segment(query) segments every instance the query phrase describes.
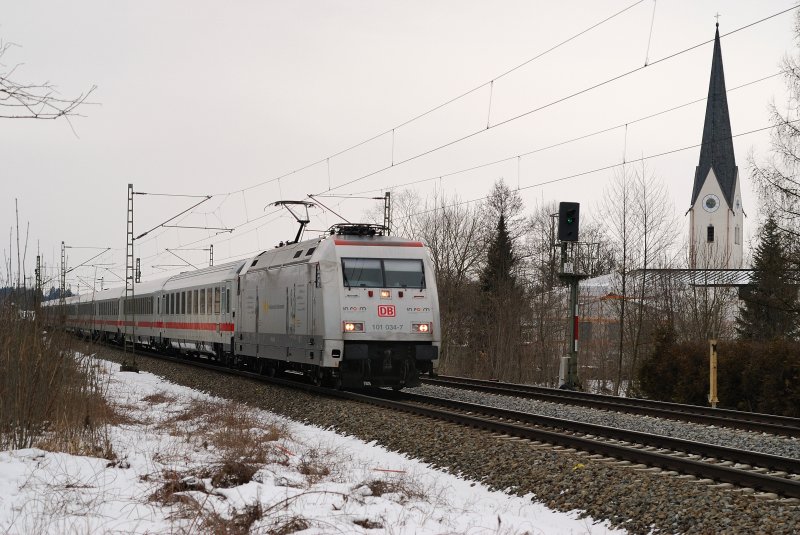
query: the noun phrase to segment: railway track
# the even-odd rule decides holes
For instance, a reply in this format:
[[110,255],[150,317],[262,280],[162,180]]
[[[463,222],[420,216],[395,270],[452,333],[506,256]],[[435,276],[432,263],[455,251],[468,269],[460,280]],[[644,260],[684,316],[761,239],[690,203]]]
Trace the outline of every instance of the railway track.
[[505,437],[520,439],[587,452],[596,460],[613,459],[630,463],[641,469],[654,468],[691,476],[704,480],[773,494],[777,497],[800,499],[800,461],[776,456],[661,436],[541,416],[409,393],[375,389],[366,393],[334,390],[284,378],[269,377],[248,371],[225,368],[204,360],[178,358],[154,353],[144,353],[144,355],[282,386],[298,389],[319,395],[354,401],[483,430]]
[[478,391],[480,392],[582,406],[598,409],[650,416],[666,419],[686,421],[701,424],[740,429],[794,437],[800,437],[800,419],[774,415],[736,411],[673,403],[655,401],[637,398],[627,398],[594,394],[549,388],[447,376],[438,376],[434,378],[423,378],[422,382],[426,384]]

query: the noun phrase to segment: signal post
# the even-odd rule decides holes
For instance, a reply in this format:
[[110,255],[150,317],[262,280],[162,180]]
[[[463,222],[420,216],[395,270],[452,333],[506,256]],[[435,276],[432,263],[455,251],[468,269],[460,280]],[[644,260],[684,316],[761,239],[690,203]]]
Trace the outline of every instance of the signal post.
[[578,273],[577,254],[580,248],[578,240],[580,204],[572,202],[561,202],[559,206],[558,223],[558,238],[560,242],[561,260],[560,279],[569,286],[570,296],[569,308],[571,315],[570,319],[572,336],[567,357],[563,361],[559,379],[561,383],[559,389],[578,390],[582,387],[578,378],[578,358],[579,324],[578,299],[579,281],[588,277],[588,275]]

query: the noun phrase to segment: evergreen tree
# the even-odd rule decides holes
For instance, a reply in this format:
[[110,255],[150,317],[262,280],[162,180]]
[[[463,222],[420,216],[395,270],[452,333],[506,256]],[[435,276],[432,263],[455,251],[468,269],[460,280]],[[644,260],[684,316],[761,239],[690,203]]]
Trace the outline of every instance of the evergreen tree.
[[500,214],[495,234],[489,246],[487,257],[487,262],[481,274],[481,290],[499,297],[516,285],[515,271],[517,260],[514,254],[512,241],[507,228],[504,215]]
[[759,245],[754,253],[753,272],[750,284],[742,292],[743,304],[740,308],[736,323],[736,328],[740,338],[747,339],[766,340],[795,337],[798,328],[797,313],[797,287],[791,279],[790,271],[791,265],[787,242],[774,217],[770,215],[762,230]]

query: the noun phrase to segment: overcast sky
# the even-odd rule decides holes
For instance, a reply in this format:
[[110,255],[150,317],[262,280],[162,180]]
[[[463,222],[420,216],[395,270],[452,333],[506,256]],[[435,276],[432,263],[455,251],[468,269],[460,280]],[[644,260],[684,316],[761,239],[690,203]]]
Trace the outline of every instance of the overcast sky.
[[[159,229],[136,244],[145,280],[182,270],[154,267],[181,263],[165,248],[204,248],[214,242],[216,263],[257,252],[295,236],[292,216],[265,207],[280,199],[302,199],[318,193],[378,195],[412,181],[437,178],[414,186],[425,197],[437,189],[465,200],[482,198],[499,177],[520,190],[529,212],[538,202],[581,201],[583,218],[592,217],[613,171],[602,171],[541,186],[544,182],[647,156],[700,143],[705,101],[603,134],[516,159],[518,155],[707,97],[712,51],[711,43],[658,63],[663,58],[713,38],[718,11],[721,35],[794,6],[790,0],[739,1],[647,0],[508,75],[500,75],[629,6],[636,1],[297,1],[86,1],[29,1],[0,3],[0,39],[17,44],[2,59],[4,70],[21,63],[13,76],[20,82],[52,82],[65,98],[97,86],[81,117],[66,121],[3,120],[0,124],[0,177],[4,192],[0,209],[0,242],[7,262],[15,199],[19,198],[21,231],[31,222],[26,267],[32,274],[38,242],[47,265],[57,265],[61,240],[71,246],[114,248],[99,258],[123,277],[127,183],[142,192],[215,196],[180,221],[182,225],[237,228],[232,234],[186,229]],[[786,101],[783,81],[777,76],[734,91],[730,89],[778,73],[781,56],[795,52],[794,10],[721,39],[733,135],[768,126],[767,103]],[[665,182],[684,228],[699,147],[647,160],[648,169]],[[749,233],[756,227],[758,209],[747,171],[746,154],[767,155],[768,135],[762,132],[734,139]],[[136,196],[136,235],[189,207],[197,199]],[[324,199],[325,203],[350,220],[359,220],[375,201]],[[646,60],[652,65],[576,97],[497,126],[503,122],[644,65]],[[478,87],[467,96],[419,120],[390,131],[423,112]],[[70,282],[83,288],[95,277],[95,268],[77,269]],[[100,250],[68,249],[69,265],[76,266]],[[311,228],[326,228],[338,218],[315,209]],[[408,162],[402,161],[481,130],[469,139]],[[208,260],[204,251],[179,253],[201,268]],[[510,161],[470,172],[435,178],[503,158]],[[391,132],[342,155],[326,158],[385,131]],[[277,180],[273,179],[321,160],[325,162]],[[112,282],[115,276],[99,267],[96,275]],[[393,163],[395,167],[356,181]]]

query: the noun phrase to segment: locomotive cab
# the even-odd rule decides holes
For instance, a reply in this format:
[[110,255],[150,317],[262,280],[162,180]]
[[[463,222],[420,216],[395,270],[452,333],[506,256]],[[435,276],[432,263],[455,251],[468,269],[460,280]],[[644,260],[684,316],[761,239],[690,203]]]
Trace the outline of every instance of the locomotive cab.
[[[326,344],[333,358],[339,357],[338,373],[344,386],[392,386],[397,388],[419,385],[419,373],[432,373],[437,362],[440,340],[436,287],[428,251],[424,243],[363,231],[373,227],[353,225],[338,230],[329,241],[334,253],[326,267],[330,274],[322,279],[329,284],[323,290],[328,307],[326,318],[341,318],[338,324],[326,325]],[[332,304],[338,308],[334,313]]]

